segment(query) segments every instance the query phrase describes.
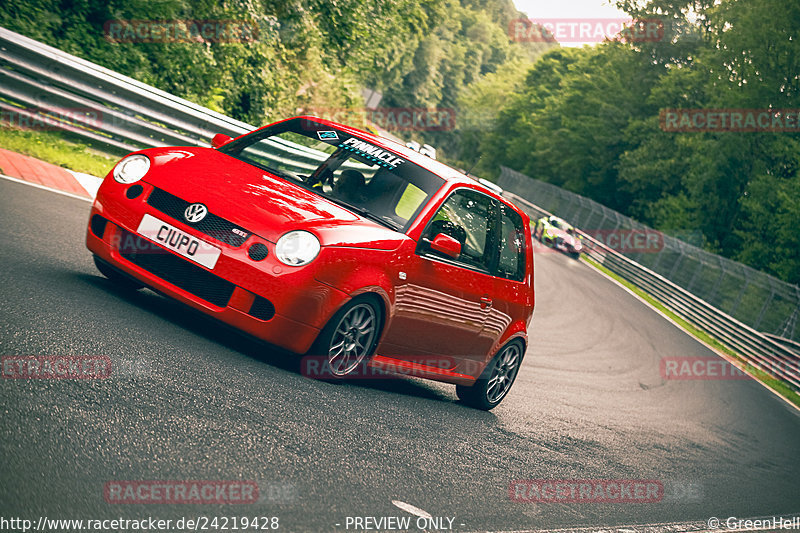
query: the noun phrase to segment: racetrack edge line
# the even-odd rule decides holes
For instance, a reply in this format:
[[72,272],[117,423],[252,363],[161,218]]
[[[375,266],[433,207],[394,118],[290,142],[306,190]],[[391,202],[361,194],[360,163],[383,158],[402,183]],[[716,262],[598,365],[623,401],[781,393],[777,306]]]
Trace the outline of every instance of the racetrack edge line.
[[86,197],[63,191],[53,188],[39,184],[16,178],[2,174],[0,174],[0,178],[2,178],[14,182],[30,186],[66,196],[72,198],[92,203],[93,199]]
[[620,282],[592,265],[586,261],[580,261],[588,266],[590,269],[618,286],[671,323],[686,334],[749,376],[767,390],[799,413],[800,413],[800,406],[796,405],[767,385],[755,376],[738,360],[725,353],[696,336],[681,325],[672,318]]
[[[800,413],[800,407],[794,404],[753,375],[741,362],[702,340],[694,335],[677,322],[617,280],[607,275],[603,272],[585,261],[580,261],[594,272],[615,284],[652,310],[698,342],[749,376],[772,394],[779,398],[786,404],[793,408],[796,412]],[[58,190],[53,188],[5,175],[0,173],[0,178],[62,195],[67,197],[93,203],[93,199]]]

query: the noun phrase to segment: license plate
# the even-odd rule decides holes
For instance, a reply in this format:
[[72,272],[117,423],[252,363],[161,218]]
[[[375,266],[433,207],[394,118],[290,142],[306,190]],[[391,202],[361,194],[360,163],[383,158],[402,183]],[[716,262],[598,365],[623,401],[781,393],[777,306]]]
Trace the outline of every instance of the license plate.
[[137,230],[138,234],[176,253],[209,269],[214,268],[221,253],[220,249],[196,238],[181,230],[148,214],[145,214]]

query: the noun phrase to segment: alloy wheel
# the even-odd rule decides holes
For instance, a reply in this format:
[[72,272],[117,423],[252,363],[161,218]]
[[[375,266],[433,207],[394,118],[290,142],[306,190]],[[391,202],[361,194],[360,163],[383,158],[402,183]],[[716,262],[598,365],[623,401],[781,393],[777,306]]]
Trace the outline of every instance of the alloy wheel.
[[341,318],[331,338],[327,359],[330,370],[336,376],[343,376],[347,375],[357,368],[369,354],[377,331],[378,323],[374,308],[365,302],[351,307]]

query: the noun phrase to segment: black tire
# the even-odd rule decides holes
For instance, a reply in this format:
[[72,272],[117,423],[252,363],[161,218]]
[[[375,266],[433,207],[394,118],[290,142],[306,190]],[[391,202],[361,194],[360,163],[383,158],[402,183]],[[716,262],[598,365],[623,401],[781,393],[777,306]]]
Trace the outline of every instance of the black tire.
[[515,340],[504,346],[487,365],[479,379],[472,386],[456,385],[456,392],[461,401],[470,406],[479,409],[488,411],[500,404],[512,387],[518,373],[524,354],[523,343]]
[[573,252],[569,253],[569,255],[572,259],[580,261],[580,252]]
[[367,377],[367,363],[374,354],[380,336],[382,324],[382,311],[380,305],[371,297],[359,297],[351,301],[336,313],[321,332],[309,353],[321,358],[319,378],[329,381],[338,381],[348,378]]
[[96,267],[101,274],[119,287],[125,290],[136,291],[144,287],[143,284],[117,270],[112,266],[96,256],[93,256],[94,262]]

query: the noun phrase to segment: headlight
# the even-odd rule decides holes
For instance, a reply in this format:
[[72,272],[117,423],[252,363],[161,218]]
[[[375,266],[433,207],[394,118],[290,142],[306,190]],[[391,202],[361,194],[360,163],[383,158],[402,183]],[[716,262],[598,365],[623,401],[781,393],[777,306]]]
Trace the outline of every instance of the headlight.
[[150,162],[149,158],[143,155],[131,155],[121,160],[116,166],[113,173],[115,180],[121,183],[128,184],[136,182],[142,179],[146,174],[150,167]]
[[319,240],[311,232],[297,230],[284,234],[278,241],[275,249],[276,257],[283,263],[289,266],[301,266],[310,263],[318,254],[321,248]]

